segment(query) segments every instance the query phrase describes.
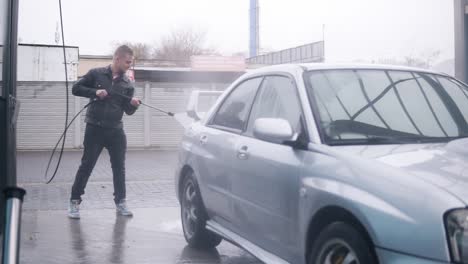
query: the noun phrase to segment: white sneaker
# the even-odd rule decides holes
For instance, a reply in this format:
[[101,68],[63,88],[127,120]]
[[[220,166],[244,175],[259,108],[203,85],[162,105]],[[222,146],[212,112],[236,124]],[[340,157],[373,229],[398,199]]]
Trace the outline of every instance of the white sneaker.
[[117,213],[123,216],[133,216],[133,214],[129,209],[127,205],[125,200],[121,200],[116,206]]
[[80,218],[80,214],[79,209],[80,201],[78,200],[71,200],[69,204],[68,213],[68,217],[74,219],[78,219]]

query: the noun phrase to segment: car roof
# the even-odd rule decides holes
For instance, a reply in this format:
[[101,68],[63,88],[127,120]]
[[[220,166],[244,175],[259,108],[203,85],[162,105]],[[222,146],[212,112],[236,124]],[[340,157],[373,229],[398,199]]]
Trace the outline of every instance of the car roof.
[[293,72],[302,69],[303,71],[322,70],[345,69],[363,69],[386,70],[413,71],[418,72],[422,72],[434,74],[438,74],[447,75],[447,74],[440,72],[420,68],[403,66],[394,65],[374,64],[368,64],[346,63],[299,63],[297,64],[284,64],[268,66],[248,71],[252,74],[272,72]]

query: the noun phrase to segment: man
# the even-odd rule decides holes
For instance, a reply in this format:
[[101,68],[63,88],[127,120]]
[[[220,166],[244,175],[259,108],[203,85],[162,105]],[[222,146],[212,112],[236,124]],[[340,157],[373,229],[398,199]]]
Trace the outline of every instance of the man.
[[76,96],[86,97],[93,101],[88,108],[85,121],[86,125],[84,140],[84,152],[81,160],[81,164],[76,174],[71,194],[68,216],[76,219],[80,218],[79,205],[90,175],[103,148],[107,149],[109,153],[113,174],[114,196],[117,213],[126,216],[133,216],[132,212],[128,208],[125,200],[126,196],[125,175],[125,157],[127,145],[126,136],[123,128],[122,117],[124,112],[128,115],[134,114],[140,104],[140,100],[134,96],[134,88],[125,74],[133,62],[133,52],[128,46],[124,45],[117,48],[114,54],[112,64],[108,67],[92,69],[73,86],[72,93]]

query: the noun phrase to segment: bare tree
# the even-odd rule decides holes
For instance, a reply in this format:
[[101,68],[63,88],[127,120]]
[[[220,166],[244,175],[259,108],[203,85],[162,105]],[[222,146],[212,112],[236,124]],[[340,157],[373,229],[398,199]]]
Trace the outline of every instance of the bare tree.
[[248,58],[249,56],[249,52],[247,51],[239,51],[232,53],[231,56],[241,57]]
[[136,61],[140,60],[151,59],[151,55],[152,47],[149,45],[145,43],[139,42],[134,42],[125,41],[121,42],[116,42],[112,45],[114,50],[119,46],[123,45],[127,45],[128,46],[132,49],[134,53],[134,57]]
[[201,55],[216,54],[215,50],[211,48],[207,48],[205,45],[205,40],[206,36],[205,32],[196,31],[191,28],[181,28],[171,32],[162,38],[160,42],[156,46],[154,53],[154,59],[173,61],[177,64],[186,64],[190,61],[190,57],[194,55]]
[[[440,50],[436,50],[428,53],[424,53],[419,56],[409,55],[402,58],[404,59],[386,58],[382,58],[377,60],[376,62],[380,64],[402,65],[407,66],[428,69],[432,68],[435,62],[438,60],[441,53]],[[372,62],[375,63],[375,61]]]
[[439,58],[441,51],[439,50],[431,52],[428,54],[422,54],[420,57],[408,56],[405,57],[404,65],[417,67],[424,68],[428,69],[432,67],[435,61]]

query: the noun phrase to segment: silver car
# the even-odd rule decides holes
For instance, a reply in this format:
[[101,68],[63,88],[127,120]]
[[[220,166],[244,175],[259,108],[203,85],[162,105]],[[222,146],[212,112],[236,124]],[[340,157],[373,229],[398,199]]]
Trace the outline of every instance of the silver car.
[[[439,263],[468,263],[468,100],[468,86],[447,75],[420,69],[390,66],[303,64],[272,66],[250,71],[234,82],[201,119],[187,127],[180,147],[179,162],[176,174],[176,190],[179,198],[184,235],[189,245],[200,248],[215,247],[224,239],[244,248],[265,263],[335,264],[356,263],[434,264]],[[189,115],[196,118],[197,114],[190,108]]]

